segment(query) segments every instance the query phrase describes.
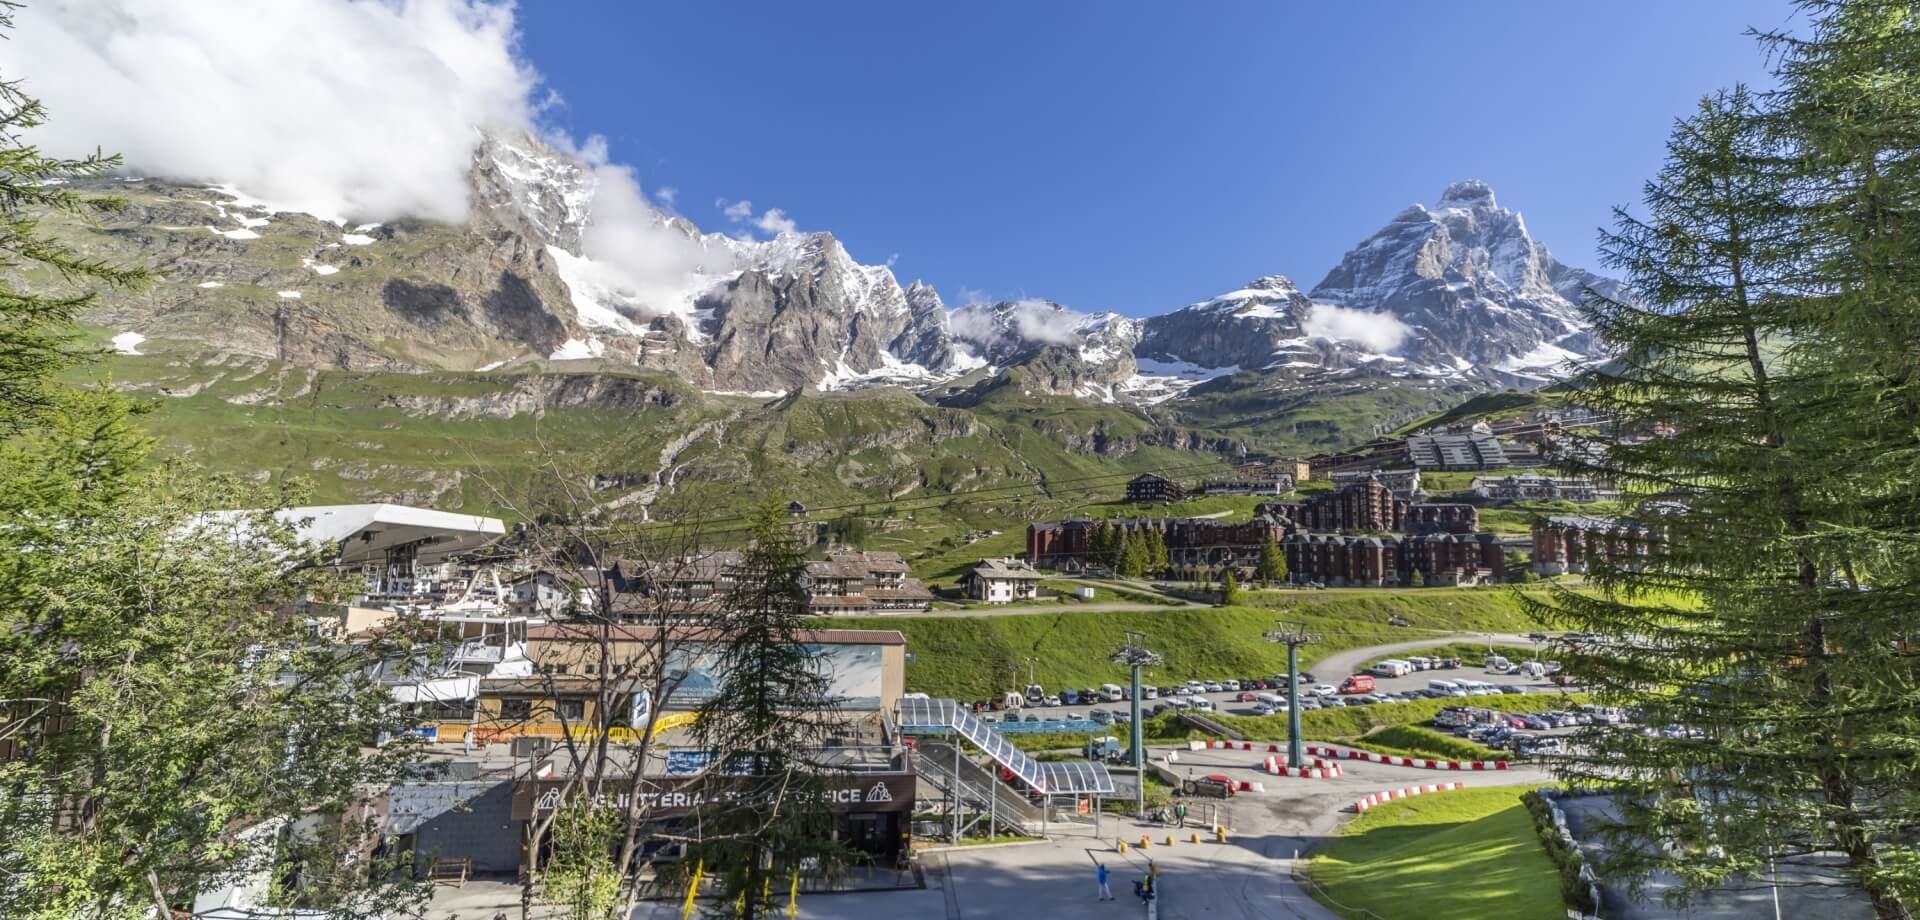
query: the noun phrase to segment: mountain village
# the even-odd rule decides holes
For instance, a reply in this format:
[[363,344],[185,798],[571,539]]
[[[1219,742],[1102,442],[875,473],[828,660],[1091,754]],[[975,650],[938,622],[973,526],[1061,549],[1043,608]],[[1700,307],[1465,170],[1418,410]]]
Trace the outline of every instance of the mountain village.
[[[1797,0],[1754,27],[1765,86],[1719,89],[1651,50],[1728,12],[1686,5],[1609,13],[1663,24],[1623,38],[1578,10],[1385,10],[1106,8],[938,11],[635,9],[475,0],[289,0],[285,4],[0,3],[0,598],[0,920],[558,920],[1004,918],[1911,920],[1920,898],[1920,476],[1920,303],[1920,7],[1909,0]],[[1051,42],[1018,68],[974,67],[946,41],[966,28]],[[1626,106],[1535,100],[1600,92],[1582,68],[1610,69]],[[1518,70],[1536,46],[1618,60]],[[1283,35],[1288,67],[1225,45]],[[1119,176],[1097,204],[1035,212]],[[1350,64],[1398,73],[1390,100]],[[642,74],[678,60],[670,89]],[[1474,33],[1474,54],[1433,53]]]

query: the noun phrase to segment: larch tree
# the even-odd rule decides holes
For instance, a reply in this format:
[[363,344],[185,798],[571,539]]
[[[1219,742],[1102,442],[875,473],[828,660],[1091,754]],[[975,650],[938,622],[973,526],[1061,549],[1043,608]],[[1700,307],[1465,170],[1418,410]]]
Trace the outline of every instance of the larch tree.
[[[1913,428],[1885,424],[1896,361],[1876,369],[1839,301],[1871,298],[1831,265],[1845,249],[1843,222],[1822,214],[1843,170],[1821,165],[1797,111],[1808,91],[1794,86],[1795,46],[1782,93],[1762,98],[1740,88],[1711,97],[1672,131],[1666,164],[1643,192],[1644,217],[1622,210],[1601,243],[1606,263],[1625,274],[1632,296],[1588,295],[1587,317],[1618,354],[1573,380],[1572,401],[1610,416],[1620,436],[1603,437],[1601,458],[1581,465],[1641,499],[1636,509],[1603,529],[1587,554],[1586,591],[1557,586],[1534,613],[1606,639],[1568,648],[1566,668],[1602,702],[1635,707],[1652,732],[1622,726],[1597,730],[1555,769],[1569,783],[1610,787],[1619,813],[1613,845],[1596,862],[1602,877],[1638,884],[1659,871],[1679,879],[1678,898],[1724,884],[1771,884],[1782,865],[1818,877],[1818,863],[1837,860],[1848,880],[1867,892],[1881,918],[1907,918],[1920,868],[1916,839],[1916,716],[1912,524],[1902,533],[1873,529],[1911,511]],[[1859,3],[1825,11],[1839,18],[1887,3]],[[1872,482],[1852,462],[1875,468],[1894,481]],[[1905,510],[1875,508],[1891,492]],[[1904,458],[1895,473],[1883,462],[1889,451]]]
[[831,665],[822,650],[808,643],[809,613],[804,584],[805,554],[777,502],[756,511],[736,586],[722,606],[715,626],[724,639],[694,653],[699,667],[713,675],[713,696],[701,704],[690,732],[694,746],[710,754],[713,764],[694,780],[691,789],[704,804],[690,820],[685,857],[662,871],[664,885],[692,884],[694,872],[712,881],[710,915],[753,918],[771,915],[799,886],[801,878],[828,883],[842,875],[854,855],[836,835],[836,819],[824,795],[832,768],[815,755],[845,730],[840,701],[833,696]]

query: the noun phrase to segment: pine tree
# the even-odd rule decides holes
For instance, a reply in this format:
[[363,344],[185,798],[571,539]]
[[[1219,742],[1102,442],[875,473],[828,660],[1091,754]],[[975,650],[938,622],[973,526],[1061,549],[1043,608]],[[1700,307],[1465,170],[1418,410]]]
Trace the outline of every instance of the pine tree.
[[803,641],[810,614],[801,581],[805,565],[804,553],[784,518],[784,503],[773,502],[756,511],[737,586],[726,601],[715,630],[726,637],[706,663],[718,687],[716,695],[701,705],[692,733],[696,746],[712,752],[723,767],[703,773],[698,791],[710,805],[697,817],[698,837],[668,877],[681,884],[696,865],[717,883],[711,914],[752,918],[769,915],[786,893],[782,883],[804,869],[814,877],[830,881],[844,870],[851,856],[845,844],[835,839],[835,819],[824,796],[828,768],[810,757],[842,730],[838,703],[832,698],[827,664],[819,650]]
[[1146,551],[1148,564],[1146,569],[1147,573],[1154,574],[1165,572],[1170,565],[1170,558],[1164,537],[1158,529],[1147,529],[1145,537]]
[[1118,568],[1118,534],[1110,521],[1101,520],[1095,529],[1090,545],[1089,563],[1109,569]]
[[[117,209],[124,203],[115,197],[84,195],[62,180],[99,174],[117,167],[120,159],[99,154],[78,160],[51,158],[21,140],[21,134],[45,123],[48,114],[40,103],[23,92],[19,81],[0,80],[0,437],[18,431],[56,403],[61,393],[49,383],[55,374],[84,360],[87,353],[78,347],[69,323],[95,297],[94,285],[121,287],[144,283],[145,272],[86,258],[39,231],[37,213],[52,211],[80,214]],[[34,274],[59,278],[68,292],[53,294],[24,288],[18,279]],[[0,6],[0,30],[12,28],[11,6]]]
[[1116,573],[1124,578],[1139,578],[1146,572],[1150,559],[1144,536],[1136,530],[1126,529],[1119,535],[1120,549]]
[[1222,577],[1220,593],[1221,597],[1220,604],[1230,606],[1238,603],[1240,599],[1239,592],[1238,580],[1232,567],[1228,567]]
[[1265,587],[1271,587],[1272,583],[1285,581],[1288,574],[1286,559],[1283,551],[1270,533],[1261,548],[1256,568],[1256,573]]
[[[1609,847],[1597,866],[1604,878],[1631,879],[1666,870],[1694,891],[1837,852],[1883,918],[1905,918],[1920,889],[1920,855],[1911,818],[1920,812],[1920,772],[1913,746],[1915,663],[1903,643],[1920,629],[1911,536],[1920,520],[1910,472],[1918,413],[1907,414],[1912,338],[1913,290],[1895,281],[1920,263],[1910,245],[1899,258],[1861,224],[1875,220],[1873,196],[1892,187],[1857,177],[1902,158],[1822,162],[1852,147],[1836,124],[1914,112],[1858,97],[1915,90],[1914,21],[1906,3],[1810,4],[1822,16],[1813,44],[1787,51],[1781,95],[1763,102],[1741,88],[1712,97],[1674,130],[1664,169],[1644,190],[1645,218],[1619,211],[1602,251],[1641,299],[1591,297],[1585,310],[1598,335],[1620,349],[1617,359],[1579,376],[1573,401],[1613,416],[1622,431],[1672,425],[1673,437],[1610,441],[1594,471],[1645,500],[1606,535],[1607,552],[1588,556],[1587,593],[1558,587],[1537,614],[1618,639],[1563,655],[1570,673],[1602,702],[1638,707],[1642,722],[1684,731],[1607,730],[1557,766],[1563,780],[1614,787],[1624,838],[1659,845]],[[1876,80],[1842,62],[1874,39],[1848,30],[1864,21],[1903,50],[1897,72]],[[1910,142],[1912,122],[1878,126]]]

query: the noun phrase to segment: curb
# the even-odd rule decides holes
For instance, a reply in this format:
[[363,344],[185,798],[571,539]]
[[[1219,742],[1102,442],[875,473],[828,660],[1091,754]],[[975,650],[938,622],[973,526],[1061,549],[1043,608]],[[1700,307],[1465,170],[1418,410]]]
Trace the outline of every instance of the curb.
[[1340,766],[1317,757],[1312,758],[1311,765],[1297,768],[1284,765],[1280,757],[1269,755],[1261,764],[1259,768],[1272,775],[1319,779],[1340,777],[1342,773]]
[[1356,814],[1363,813],[1368,809],[1384,802],[1430,793],[1455,790],[1465,788],[1465,784],[1458,782],[1451,782],[1410,787],[1374,793],[1354,802],[1353,807]]
[[1307,753],[1340,759],[1354,760],[1431,770],[1472,771],[1509,770],[1509,762],[1504,760],[1490,761],[1456,761],[1395,756],[1350,749],[1339,749],[1323,746],[1306,746]]

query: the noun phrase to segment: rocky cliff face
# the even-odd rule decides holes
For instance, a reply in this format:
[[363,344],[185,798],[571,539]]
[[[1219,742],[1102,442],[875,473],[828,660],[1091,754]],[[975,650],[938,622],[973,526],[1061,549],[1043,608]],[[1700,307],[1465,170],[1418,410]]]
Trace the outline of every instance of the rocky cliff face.
[[1161,362],[1185,362],[1211,368],[1260,368],[1297,359],[1319,360],[1316,348],[1302,326],[1314,304],[1287,278],[1278,274],[1257,279],[1241,288],[1146,320],[1138,355]]
[[1581,319],[1576,302],[1586,285],[1617,286],[1587,272],[1566,267],[1530,236],[1520,214],[1497,205],[1492,189],[1483,182],[1469,181],[1450,185],[1431,208],[1414,204],[1353,250],[1311,291],[1314,302],[1391,314],[1414,330],[1398,354],[1438,373],[1488,371],[1539,377],[1564,360],[1594,357],[1600,351]]
[[[144,293],[108,293],[86,320],[155,342],[322,367],[469,370],[549,362],[665,370],[706,391],[772,394],[809,387],[844,390],[891,384],[916,388],[968,386],[983,375],[1023,367],[1021,386],[1038,393],[1145,404],[1178,397],[1195,384],[1236,372],[1284,373],[1297,380],[1370,366],[1391,378],[1446,378],[1490,385],[1545,380],[1564,362],[1600,353],[1574,306],[1589,286],[1618,297],[1619,284],[1557,262],[1483,182],[1457,182],[1433,206],[1413,205],[1347,254],[1308,295],[1278,274],[1147,320],[1077,311],[1044,299],[972,304],[951,311],[924,282],[903,287],[887,266],[861,264],[829,233],[788,233],[764,241],[703,232],[683,217],[652,212],[625,249],[605,243],[594,213],[602,174],[530,137],[488,137],[477,143],[470,172],[472,219],[462,226],[412,221],[350,227],[298,213],[275,212],[234,192],[153,180],[100,182],[130,199],[130,207],[100,224],[55,221],[80,252],[110,261],[153,265],[161,282]],[[627,263],[633,246],[672,250],[648,262],[643,282]],[[1392,326],[1393,336],[1354,335],[1355,324]]]
[[1134,352],[1142,333],[1141,322],[1112,313],[1083,314],[1051,301],[1031,299],[966,305],[952,312],[950,322],[952,335],[993,367],[1026,369],[1022,384],[1033,392],[1113,400],[1115,389],[1135,377],[1137,369]]

